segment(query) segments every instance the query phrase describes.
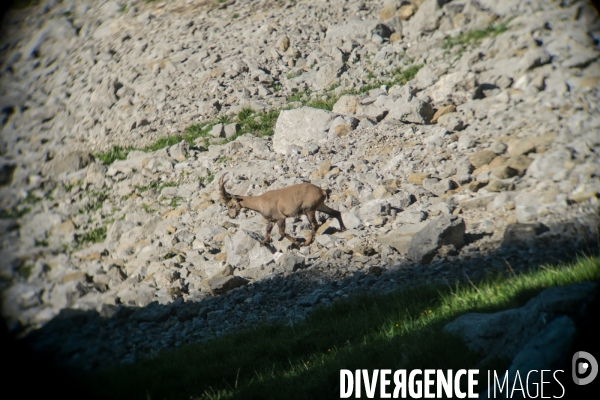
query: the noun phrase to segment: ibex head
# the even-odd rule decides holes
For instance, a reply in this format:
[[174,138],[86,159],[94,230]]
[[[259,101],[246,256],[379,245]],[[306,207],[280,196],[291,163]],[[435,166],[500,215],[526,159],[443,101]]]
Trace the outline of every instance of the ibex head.
[[219,181],[219,187],[221,200],[224,202],[228,209],[228,214],[230,218],[236,218],[239,214],[242,207],[238,199],[235,195],[230,195],[226,190],[224,186],[225,180],[224,182],[225,172],[221,177]]

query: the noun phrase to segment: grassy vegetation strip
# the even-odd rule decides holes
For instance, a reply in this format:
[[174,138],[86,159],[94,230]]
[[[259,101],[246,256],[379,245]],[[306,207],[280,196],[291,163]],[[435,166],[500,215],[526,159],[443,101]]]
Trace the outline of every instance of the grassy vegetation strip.
[[367,92],[373,89],[378,88],[384,85],[391,87],[395,85],[403,85],[414,78],[418,72],[424,65],[412,65],[404,69],[398,68],[392,71],[388,78],[389,79],[377,80],[368,83],[364,85],[358,90],[350,91],[349,94],[358,94]]
[[336,83],[327,89],[325,95],[320,98],[312,99],[310,91],[298,92],[286,98],[287,103],[299,102],[304,106],[332,111],[334,105],[341,96],[347,94],[361,94],[373,89],[381,87],[383,85],[390,87],[396,85],[403,85],[414,78],[423,65],[412,65],[405,68],[396,68],[384,79],[376,80],[372,77],[369,82],[361,86],[360,88],[342,92],[340,95],[335,95],[333,92],[337,87]]
[[[492,277],[479,282],[446,287],[427,286],[381,295],[364,295],[337,302],[331,307],[319,309],[302,322],[291,326],[263,325],[251,330],[226,336],[200,344],[187,345],[175,351],[133,364],[106,370],[91,378],[89,383],[95,392],[113,399],[183,399],[196,398],[219,399],[256,399],[275,398],[322,399],[339,398],[339,369],[449,369],[474,368],[481,357],[471,352],[457,339],[442,333],[442,327],[460,315],[469,312],[493,312],[520,306],[544,289],[554,286],[600,280],[600,258],[580,258],[571,264],[545,267],[517,275]],[[480,368],[480,376],[486,376],[485,368],[505,371],[509,360],[498,360],[492,364]]]
[[[243,134],[250,133],[256,136],[261,137],[273,135],[276,122],[281,110],[257,111],[250,108],[243,108],[232,121],[228,116],[222,116],[212,121],[188,126],[185,130],[183,135],[172,135],[159,138],[153,143],[139,150],[147,152],[152,152],[178,143],[182,140],[186,140],[192,147],[200,137],[205,139],[203,144],[205,148],[209,147],[210,132],[217,123],[237,123],[239,127],[238,133],[230,138],[221,140],[223,144],[234,140]],[[372,81],[364,85],[358,90],[347,91],[337,95],[333,93],[337,85],[332,85],[321,98],[312,99],[309,91],[296,93],[286,99],[288,103],[299,102],[304,106],[322,109],[331,111],[341,95],[346,94],[360,94],[383,85],[392,86],[398,84],[402,85],[414,78],[422,65],[413,65],[403,69],[398,68],[389,75],[389,79]],[[117,160],[125,160],[129,152],[136,149],[132,147],[113,146],[110,150],[96,154],[95,157],[106,165],[110,165]]]
[[[237,122],[240,126],[239,133],[223,142],[233,141],[242,134],[251,133],[259,137],[272,135],[275,124],[281,110],[261,111],[256,111],[250,108],[243,108],[232,121],[226,116],[222,116],[212,121],[199,124],[190,125],[185,131],[183,136],[179,135],[173,135],[159,138],[156,142],[140,150],[148,152],[155,151],[175,144],[185,139],[192,146],[198,138],[206,138],[204,146],[209,147],[210,131],[215,124]],[[422,65],[411,65],[405,68],[400,67],[394,70],[383,79],[374,80],[373,76],[367,83],[354,90],[344,92],[338,95],[333,93],[339,84],[335,84],[326,90],[324,95],[319,98],[312,98],[309,91],[299,92],[287,97],[287,103],[299,102],[304,106],[323,109],[331,111],[336,101],[344,94],[360,94],[384,85],[390,87],[396,85],[403,85],[415,77]],[[446,37],[444,45],[445,50],[456,46],[460,46],[463,50],[468,44],[478,42],[485,38],[490,36],[494,37],[508,30],[508,25],[512,19],[491,25],[483,29],[476,29],[465,32],[453,37]],[[117,160],[124,160],[129,152],[135,148],[129,147],[125,148],[115,145],[111,150],[94,155],[98,159],[107,165]],[[290,74],[289,79],[294,78]]]
[[[237,123],[240,128],[237,134],[230,138],[221,140],[223,144],[234,140],[240,136],[247,133],[251,133],[258,137],[269,136],[273,134],[273,130],[279,114],[280,110],[262,111],[256,111],[250,108],[243,108],[232,121],[226,116],[222,116],[212,121],[198,124],[192,124],[186,128],[183,135],[172,135],[159,138],[153,143],[139,150],[146,152],[153,152],[171,146],[180,142],[185,139],[191,147],[195,144],[197,139],[201,138],[205,138],[203,145],[207,148],[209,147],[210,131],[216,124],[221,123],[225,124],[232,123]],[[118,160],[125,160],[129,152],[136,149],[132,147],[113,146],[110,150],[96,154],[94,156],[107,166]]]
[[87,244],[99,243],[106,239],[107,231],[107,226],[105,225],[88,231],[82,234],[76,234],[75,239],[79,246],[82,247]]
[[465,32],[453,37],[449,36],[445,38],[444,48],[448,49],[457,46],[466,46],[471,43],[480,41],[485,38],[490,36],[494,37],[508,30],[508,24],[512,19],[506,21],[498,24],[494,24],[482,29],[476,29]]

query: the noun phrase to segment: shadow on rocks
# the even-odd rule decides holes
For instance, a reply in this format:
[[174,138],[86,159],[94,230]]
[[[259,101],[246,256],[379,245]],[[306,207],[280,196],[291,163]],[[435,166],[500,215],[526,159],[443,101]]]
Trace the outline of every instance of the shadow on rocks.
[[[396,265],[382,264],[345,274],[332,274],[337,269],[344,269],[344,265],[323,266],[323,261],[315,259],[313,265],[288,275],[276,276],[234,289],[222,295],[193,302],[179,298],[166,305],[154,302],[144,307],[106,306],[101,312],[66,309],[41,328],[30,333],[23,339],[10,345],[10,362],[5,362],[16,375],[22,374],[30,379],[32,365],[41,376],[47,376],[54,388],[61,380],[61,376],[53,377],[54,370],[77,374],[90,372],[121,363],[130,363],[159,352],[175,348],[185,343],[200,342],[231,331],[251,328],[261,323],[289,323],[289,318],[274,318],[284,311],[297,310],[296,319],[302,319],[316,307],[325,306],[341,297],[341,291],[349,295],[361,292],[381,293],[431,283],[446,285],[467,281],[476,283],[491,275],[520,273],[546,264],[569,263],[584,254],[598,254],[598,217],[587,220],[579,219],[549,226],[538,224],[516,224],[506,230],[503,241],[492,250],[486,251],[483,246],[478,253],[462,253],[458,256],[446,256],[440,253],[430,264],[423,265],[407,261]],[[476,236],[470,235],[466,243],[478,240]]]

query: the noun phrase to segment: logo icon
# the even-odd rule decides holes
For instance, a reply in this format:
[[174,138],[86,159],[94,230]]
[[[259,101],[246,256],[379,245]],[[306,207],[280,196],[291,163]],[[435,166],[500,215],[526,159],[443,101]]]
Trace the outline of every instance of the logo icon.
[[586,385],[592,382],[596,377],[598,373],[598,365],[597,361],[590,353],[583,351],[578,351],[573,355],[572,362],[572,377],[575,384],[580,385]]

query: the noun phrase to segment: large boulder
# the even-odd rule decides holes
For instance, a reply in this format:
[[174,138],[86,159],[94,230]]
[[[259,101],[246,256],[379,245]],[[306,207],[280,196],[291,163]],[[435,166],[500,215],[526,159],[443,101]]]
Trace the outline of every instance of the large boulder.
[[77,171],[88,166],[92,162],[93,158],[90,153],[79,151],[75,151],[70,153],[56,157],[49,164],[48,173],[55,175],[59,175],[59,174]]
[[407,257],[416,263],[429,264],[437,252],[442,246],[451,245],[458,247],[462,246],[464,242],[465,224],[463,219],[459,217],[454,216],[452,217],[440,217],[428,223],[423,229],[413,236],[408,248]]
[[[506,373],[509,385],[517,380],[515,379],[526,377],[525,384],[527,387],[527,393],[536,393],[538,382],[542,382],[543,377],[542,372],[545,371],[558,369],[571,354],[570,352],[576,333],[576,329],[574,321],[567,316],[561,316],[546,325],[534,338],[529,341],[513,360],[509,369]],[[481,398],[491,398],[490,388],[479,397]]]
[[407,25],[404,25],[403,35],[416,39],[422,34],[426,34],[435,31],[439,25],[442,14],[440,2],[442,5],[445,1],[435,0],[425,0],[420,6],[417,11]]
[[302,147],[310,143],[318,143],[322,138],[326,140],[333,116],[331,112],[325,110],[308,107],[303,107],[291,110],[285,110],[281,112],[276,123],[273,139],[273,147],[276,152],[282,154],[287,154],[290,150],[292,146],[297,146]]
[[248,263],[248,255],[255,246],[260,246],[260,241],[263,239],[257,233],[241,229],[234,235],[225,237],[225,245],[227,256],[227,261],[231,266],[236,266]]
[[430,105],[426,102],[413,96],[411,99],[403,98],[397,99],[393,104],[386,118],[393,119],[406,123],[427,124],[429,123],[434,113]]
[[468,102],[473,99],[477,85],[477,80],[475,74],[471,72],[459,72],[461,71],[443,75],[431,88],[425,91],[426,94],[430,96],[433,101],[435,106],[440,107],[448,105],[453,105],[457,106],[464,103]]
[[512,358],[550,322],[561,315],[566,315],[575,319],[579,318],[584,314],[586,306],[593,298],[596,287],[595,283],[587,282],[572,285],[555,287],[547,289],[529,301],[522,307],[490,314],[476,313],[469,313],[461,316],[444,327],[444,332],[450,333],[460,337],[469,349],[481,354],[485,354],[487,359],[502,358]]
[[503,246],[523,245],[527,245],[534,241],[536,237],[549,230],[549,228],[540,222],[535,222],[533,223],[517,223],[509,225],[507,227],[503,237]]
[[383,245],[387,245],[397,250],[400,254],[404,256],[407,254],[412,238],[419,232],[429,223],[425,222],[413,224],[409,223],[405,224],[399,228],[393,230],[387,234],[377,238],[377,241]]

